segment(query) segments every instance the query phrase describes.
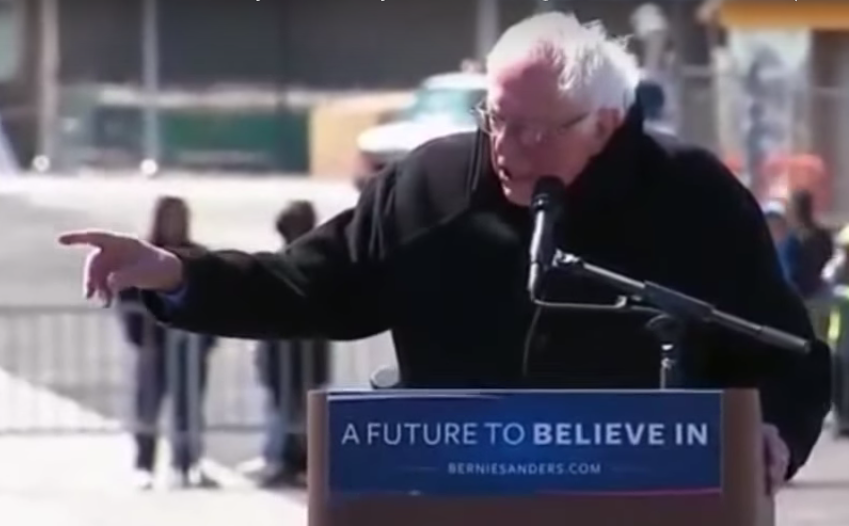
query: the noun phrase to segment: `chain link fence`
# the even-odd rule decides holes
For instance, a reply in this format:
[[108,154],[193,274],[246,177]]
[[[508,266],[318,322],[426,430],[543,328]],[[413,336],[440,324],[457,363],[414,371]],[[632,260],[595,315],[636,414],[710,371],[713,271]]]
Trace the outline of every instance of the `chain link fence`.
[[[139,349],[127,343],[115,311],[88,308],[4,307],[0,309],[0,367],[4,372],[0,386],[6,385],[1,400],[0,434],[21,434],[98,433],[137,429],[146,423],[136,421],[133,409],[140,401],[134,399],[135,385],[140,376],[133,373],[139,362],[149,359],[145,353],[153,353],[155,349]],[[165,390],[172,393],[183,389],[191,414],[187,418],[196,427],[202,419],[208,431],[246,431],[263,429],[265,398],[254,364],[254,341],[222,340],[210,350],[208,383],[205,397],[201,392],[200,337],[169,330],[163,367]],[[49,399],[39,395],[41,391],[53,392],[68,403],[50,403]],[[85,414],[95,414],[105,418],[86,418]]]
[[[202,336],[169,329],[165,340],[139,346],[131,344],[117,310],[85,307],[34,307],[0,306],[0,435],[43,435],[135,432],[167,420],[163,428],[180,433],[251,433],[265,430],[268,420],[269,395],[267,361],[258,361],[258,341],[218,339],[211,348]],[[272,361],[275,375],[286,386],[294,382],[304,390],[316,387],[322,378],[337,387],[368,387],[371,374],[381,366],[394,363],[393,347],[386,334],[370,340],[334,345],[326,359],[313,359],[313,353],[302,348],[297,359],[291,346],[282,345],[279,360]],[[286,416],[291,433],[303,428],[304,415],[291,409],[292,403],[284,401],[280,407],[289,407]],[[150,363],[161,350],[162,363]],[[163,398],[167,401],[161,411],[154,408]],[[148,382],[148,388],[140,391],[138,382]],[[175,406],[175,392],[182,396]]]

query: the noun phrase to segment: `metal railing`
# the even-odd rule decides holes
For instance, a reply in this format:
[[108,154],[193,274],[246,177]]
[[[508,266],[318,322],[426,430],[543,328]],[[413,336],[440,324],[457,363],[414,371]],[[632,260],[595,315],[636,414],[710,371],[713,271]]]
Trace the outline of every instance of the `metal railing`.
[[[133,344],[121,315],[144,315],[142,311],[119,311],[82,307],[0,307],[0,436],[15,434],[109,433],[138,431],[155,424],[154,417],[166,418],[176,412],[182,416],[170,419],[173,427],[210,432],[250,432],[265,429],[270,392],[262,382],[256,360],[259,342],[218,338],[210,348],[208,338],[175,330],[164,330],[144,320],[141,340]],[[284,344],[277,365],[282,383],[290,382],[298,373],[303,380],[322,377],[314,368],[323,366],[306,352],[307,359],[291,360],[292,350]],[[159,410],[160,396],[164,391],[168,403]],[[363,381],[343,381],[344,385],[363,385]],[[140,381],[148,384],[146,389],[137,389]],[[301,415],[294,424],[302,425]]]

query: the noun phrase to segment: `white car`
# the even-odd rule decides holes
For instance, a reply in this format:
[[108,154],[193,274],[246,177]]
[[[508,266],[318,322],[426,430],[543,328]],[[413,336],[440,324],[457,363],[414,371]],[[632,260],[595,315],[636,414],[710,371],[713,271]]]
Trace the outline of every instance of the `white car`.
[[388,122],[366,130],[358,138],[358,148],[362,159],[360,171],[356,175],[358,182],[379,170],[388,163],[401,157],[422,144],[436,138],[461,132],[473,131],[478,127],[472,110],[484,98],[486,90],[484,74],[459,72],[436,75],[424,80],[415,93],[412,104]]

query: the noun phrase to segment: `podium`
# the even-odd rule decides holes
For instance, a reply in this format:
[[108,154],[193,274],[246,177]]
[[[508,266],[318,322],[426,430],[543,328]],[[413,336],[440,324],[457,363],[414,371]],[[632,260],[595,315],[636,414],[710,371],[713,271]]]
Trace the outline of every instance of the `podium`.
[[312,391],[309,396],[309,526],[466,526],[470,524],[548,526],[773,526],[775,505],[766,493],[759,399],[755,390],[697,391],[433,391],[426,390],[338,391]]

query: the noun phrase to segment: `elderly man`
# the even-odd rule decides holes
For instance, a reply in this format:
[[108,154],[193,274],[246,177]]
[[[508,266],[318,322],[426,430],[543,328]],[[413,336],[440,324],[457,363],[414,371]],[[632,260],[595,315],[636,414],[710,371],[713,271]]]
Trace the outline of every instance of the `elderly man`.
[[[553,174],[565,185],[564,214],[555,233],[559,244],[595,263],[701,297],[735,314],[809,338],[813,333],[802,304],[785,284],[758,203],[714,157],[703,149],[647,135],[634,97],[640,74],[635,59],[599,25],[582,25],[572,16],[551,12],[519,22],[502,36],[487,59],[488,97],[479,111],[480,131],[432,140],[370,181],[357,204],[298,240],[283,254],[161,250],[133,237],[103,231],[71,232],[60,239],[65,244],[94,246],[84,271],[87,294],[109,300],[117,289],[144,288],[148,308],[163,322],[194,331],[246,338],[303,338],[360,339],[391,329],[404,385],[421,388],[655,388],[658,384],[658,345],[644,330],[645,318],[588,313],[540,311],[529,299],[526,287],[531,220],[527,207],[539,177]],[[829,401],[829,355],[820,348],[806,356],[789,355],[714,328],[693,326],[688,332],[682,369],[689,388],[755,386],[761,390],[770,477],[776,483],[792,475],[806,460],[817,438]],[[550,275],[545,284],[547,299],[600,302],[613,301],[617,292],[578,277]]]

